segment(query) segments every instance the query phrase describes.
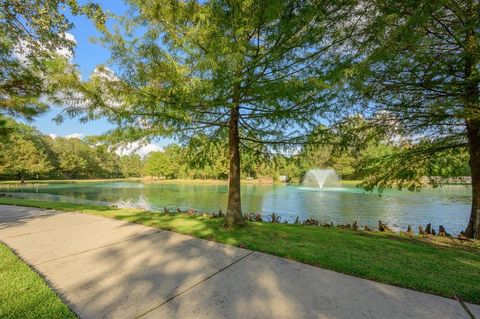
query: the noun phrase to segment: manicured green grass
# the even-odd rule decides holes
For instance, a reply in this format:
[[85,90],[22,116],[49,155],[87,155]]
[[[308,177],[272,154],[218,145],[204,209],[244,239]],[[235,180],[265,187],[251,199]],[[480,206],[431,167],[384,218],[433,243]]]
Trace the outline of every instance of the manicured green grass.
[[17,318],[21,319],[34,318],[49,318],[77,318],[75,314],[68,308],[50,288],[40,276],[21,260],[4,244],[0,243],[0,318]]
[[342,180],[341,182],[342,186],[357,186],[363,181],[359,180]]
[[404,235],[357,231],[347,229],[298,225],[292,225],[248,222],[246,227],[235,229],[226,229],[222,227],[222,220],[203,216],[190,216],[186,214],[173,214],[155,213],[133,209],[119,209],[107,207],[27,200],[11,198],[0,198],[0,204],[14,204],[69,211],[75,211],[118,219],[173,231],[267,253],[352,275],[377,281],[452,298],[456,296],[470,302],[480,304],[480,243],[461,244],[449,239],[427,239],[411,238]]

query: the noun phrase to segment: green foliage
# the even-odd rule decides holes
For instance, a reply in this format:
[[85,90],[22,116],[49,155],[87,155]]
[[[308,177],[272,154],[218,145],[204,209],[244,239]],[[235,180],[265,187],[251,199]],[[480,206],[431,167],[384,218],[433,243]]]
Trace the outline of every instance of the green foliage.
[[[51,149],[53,158],[57,168],[55,177],[74,178],[114,178],[123,177],[120,165],[120,158],[113,150],[109,150],[106,146],[101,144],[93,145],[87,141],[76,138],[66,138],[58,137],[54,139],[49,137],[44,137],[47,139]],[[134,171],[130,168],[129,174],[139,176],[142,169],[137,167],[137,171]]]
[[200,133],[216,139],[220,135],[226,138],[224,130],[228,127],[232,109],[238,108],[241,140],[277,145],[301,142],[322,113],[330,81],[336,76],[336,65],[326,62],[335,58],[338,48],[349,33],[336,30],[338,19],[352,17],[355,13],[346,9],[353,4],[348,1],[336,1],[328,5],[316,2],[220,1],[207,1],[200,3],[193,1],[128,1],[131,9],[126,17],[113,17],[119,22],[113,30],[104,30],[103,37],[97,40],[110,50],[117,75],[105,66],[99,67],[88,84],[84,86],[84,93],[91,101],[89,109],[73,107],[66,110],[75,115],[82,111],[86,120],[100,114],[119,124],[119,128],[111,132],[117,139],[126,140],[174,135],[185,141]]
[[[440,178],[460,174],[470,175],[470,170],[465,167],[470,146],[475,144],[480,126],[479,78],[480,6],[479,1],[401,1],[382,0],[372,2],[365,23],[358,29],[364,37],[358,37],[354,43],[355,51],[361,55],[352,71],[348,87],[355,92],[353,103],[345,103],[349,106],[348,113],[365,113],[368,125],[357,130],[361,132],[374,127],[385,132],[393,149],[393,153],[375,157],[370,156],[366,169],[371,175],[368,179],[367,187],[405,187],[416,189],[424,185],[425,177],[436,176]],[[467,139],[467,130],[475,138]]]
[[91,3],[81,6],[74,0],[50,0],[42,1],[30,0],[26,1],[6,0],[0,0],[0,69],[0,113],[17,116],[22,116],[29,119],[47,109],[46,98],[58,99],[57,93],[67,78],[73,79],[77,77],[74,66],[70,65],[65,52],[72,53],[75,43],[68,38],[67,31],[72,28],[72,24],[67,20],[63,11],[67,6],[74,15],[85,15],[93,19],[98,27],[102,27],[105,19],[103,14],[98,5]]
[[132,154],[130,155],[125,155],[120,157],[118,165],[119,165],[120,171],[122,176],[127,178],[134,177],[142,177],[143,164],[144,166],[142,158],[138,155],[136,154]]
[[101,144],[93,144],[86,140],[81,140],[77,138],[53,138],[43,135],[35,129],[8,119],[6,125],[10,133],[8,139],[0,141],[0,178],[36,178],[105,178],[128,177],[140,177],[143,165],[142,159],[137,155],[127,155],[120,157],[113,150]]
[[170,177],[170,171],[168,165],[169,159],[165,156],[163,152],[153,152],[148,155],[146,160],[145,169],[146,174],[154,176],[161,177],[161,176],[166,178]]
[[82,176],[84,174],[87,167],[88,153],[89,151],[86,145],[85,145],[78,139],[55,138],[50,141],[52,145],[53,152],[55,153],[58,167],[59,173],[69,178]]
[[[90,173],[93,175],[101,175],[102,177],[113,178],[122,176],[120,167],[119,162],[119,157],[114,151],[110,150],[105,144],[100,144],[93,147],[92,162],[93,160],[96,164],[90,166],[96,167],[96,171]],[[89,148],[92,149],[92,145],[89,145]]]
[[210,139],[203,134],[199,134],[198,136],[192,137],[187,146],[184,153],[188,162],[185,168],[187,171],[191,171],[191,176],[195,178],[200,178],[204,179],[208,178],[217,179],[226,179],[228,176],[229,167],[228,150],[228,144],[224,138],[216,139]]
[[[45,136],[29,126],[7,120],[6,128],[10,130],[11,138],[0,143],[0,178],[45,178],[72,179],[138,177],[143,175],[169,179],[179,178],[186,179],[219,179],[224,180],[228,178],[228,145],[223,139],[212,140],[203,135],[192,138],[188,144],[184,146],[173,144],[158,152],[152,152],[144,160],[137,154],[119,156],[110,148],[94,139],[62,138]],[[246,145],[242,147],[243,178],[266,178],[276,180],[282,175],[287,175],[292,182],[301,182],[306,171],[313,168],[334,168],[345,179],[363,179],[366,185],[376,179],[376,184],[382,188],[386,187],[399,186],[399,179],[393,178],[392,171],[383,169],[379,165],[394,168],[403,165],[402,175],[414,169],[412,176],[452,177],[469,175],[468,155],[465,150],[445,150],[441,156],[425,157],[409,155],[407,159],[403,154],[408,151],[408,145],[396,146],[380,140],[381,134],[377,134],[375,139],[369,138],[367,142],[358,143],[358,137],[353,139],[354,131],[346,130],[345,126],[341,129],[329,130],[328,145],[321,141],[298,148],[298,153],[287,155],[279,153],[268,154],[267,150],[255,144]],[[431,181],[435,186],[440,180],[432,177]],[[415,158],[414,165],[407,168],[412,158]],[[420,181],[424,184],[427,180],[421,179]],[[410,152],[418,149],[411,147]],[[350,137],[345,136],[345,129]],[[319,137],[312,135],[312,139]]]
[[405,145],[401,147],[391,147],[383,145],[373,146],[368,155],[361,163],[363,175],[366,177],[362,185],[370,190],[376,186],[381,190],[385,188],[406,188],[413,191],[427,185],[437,186],[448,178],[458,176],[470,176],[470,169],[468,165],[468,153],[466,148],[452,148],[443,146],[448,144],[440,141],[435,145],[430,142],[413,145]]
[[[313,1],[210,1],[132,0],[126,2],[131,6],[127,16],[115,18],[120,22],[113,30],[104,30],[100,42],[111,51],[116,74],[107,67],[99,67],[82,89],[84,100],[89,102],[87,107],[75,105],[67,109],[67,113],[74,116],[82,112],[84,121],[103,116],[118,125],[110,134],[111,138],[126,141],[155,138],[159,136],[175,136],[183,143],[200,134],[216,140],[223,137],[229,146],[229,194],[226,224],[242,223],[240,192],[241,164],[240,144],[247,141],[279,148],[304,142],[308,131],[315,126],[326,108],[325,104],[332,91],[328,89],[338,76],[338,70],[343,65],[331,63],[340,55],[342,43],[352,35],[341,21],[358,18],[353,10],[355,3],[340,0],[328,3]],[[225,175],[222,163],[203,164],[206,174],[218,177]]]
[[46,149],[39,132],[25,125],[18,124],[11,122],[11,126],[14,132],[10,135],[8,140],[4,140],[0,142],[0,174],[20,177],[22,181],[27,177],[33,177],[44,176],[51,171],[53,167],[46,153]]

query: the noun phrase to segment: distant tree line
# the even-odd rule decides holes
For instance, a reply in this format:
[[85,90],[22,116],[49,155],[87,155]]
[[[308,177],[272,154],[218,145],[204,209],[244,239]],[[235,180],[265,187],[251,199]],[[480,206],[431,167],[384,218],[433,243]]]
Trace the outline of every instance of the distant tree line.
[[[378,168],[375,164],[381,159],[395,157],[413,148],[406,139],[372,127],[366,120],[359,116],[352,116],[337,126],[329,128],[320,125],[307,139],[307,143],[292,149],[287,153],[278,153],[257,144],[242,143],[242,172],[241,177],[245,179],[250,178],[259,179],[266,178],[276,180],[282,175],[287,176],[291,182],[301,182],[306,172],[313,168],[334,168],[343,179],[366,181],[377,173]],[[186,179],[228,179],[229,165],[228,142],[220,136],[217,140],[213,140],[205,135],[200,135],[191,139],[185,147],[174,144],[166,147],[163,151],[150,153],[145,160],[144,175],[160,178],[171,179],[179,178]],[[430,183],[440,182],[449,177],[470,176],[470,169],[468,165],[468,153],[466,149],[458,149],[445,151],[424,161],[416,168],[418,176],[430,177],[435,176],[436,180],[429,180]]]
[[[111,148],[91,137],[82,139],[59,137],[53,138],[42,133],[30,126],[10,120],[7,126],[11,132],[5,140],[0,143],[0,178],[5,180],[12,179],[22,180],[29,179],[80,179],[103,178],[123,178],[149,176],[158,179],[208,179],[227,180],[229,171],[228,144],[224,138],[213,140],[205,135],[199,135],[192,139],[185,145],[171,144],[160,151],[152,152],[142,159],[138,154],[119,155]],[[310,142],[300,147],[291,149],[289,154],[276,153],[264,146],[243,144],[243,163],[242,178],[265,179],[269,181],[278,180],[279,176],[285,175],[293,182],[300,182],[307,171],[313,168],[334,168],[343,179],[366,179],[374,173],[372,163],[377,161],[379,157],[395,156],[399,151],[403,152],[410,147],[398,137],[393,141],[389,141],[379,130],[357,130],[358,126],[366,125],[366,121],[359,117],[352,117],[341,126],[333,128],[320,127],[308,138]],[[422,166],[423,176],[453,177],[470,175],[467,151],[446,152],[442,156],[433,158]]]
[[140,177],[143,165],[142,159],[136,154],[120,156],[106,146],[96,143],[92,140],[84,139],[58,137],[54,138],[42,134],[35,128],[9,120],[7,126],[10,132],[6,139],[0,142],[0,178],[5,179],[17,179],[21,180],[30,179],[77,179],[102,178]]

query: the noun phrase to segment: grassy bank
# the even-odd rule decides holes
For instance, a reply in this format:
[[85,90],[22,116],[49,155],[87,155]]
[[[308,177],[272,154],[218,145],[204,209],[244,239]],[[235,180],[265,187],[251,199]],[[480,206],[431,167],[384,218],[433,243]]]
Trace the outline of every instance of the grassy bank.
[[[214,185],[218,184],[220,185],[228,183],[228,180],[199,179],[182,179],[160,180],[156,180],[144,179],[143,181],[146,183],[153,183],[176,184],[210,184]],[[274,184],[283,185],[283,183],[276,181],[268,181],[260,179],[242,179],[241,182],[242,185],[248,184],[252,184],[269,185]],[[358,180],[342,180],[342,186],[356,186],[362,182]],[[293,185],[298,185],[301,183],[290,183]]]
[[349,186],[354,187],[359,185],[362,181],[360,180],[342,180],[341,182],[342,186]]
[[348,274],[377,281],[452,298],[456,296],[470,302],[480,304],[480,247],[479,243],[460,244],[456,241],[449,240],[411,238],[404,235],[356,231],[334,227],[323,227],[249,222],[246,227],[232,230],[222,228],[222,220],[203,216],[190,216],[186,214],[173,214],[153,213],[135,209],[119,209],[107,207],[27,200],[11,198],[0,198],[0,204],[14,204],[93,214],[141,224],[191,235],[197,237],[242,247],[275,255]]
[[145,178],[142,182],[149,184],[202,184],[221,185],[226,184],[229,182],[226,180],[202,179],[153,179]]
[[[106,182],[117,182],[140,181],[143,179],[139,178],[116,178],[114,179],[79,179],[57,180],[25,180],[25,184],[54,184],[75,183],[83,183]],[[7,181],[0,181],[0,185],[21,185],[21,182],[16,180],[11,180]]]
[[[48,184],[80,183],[109,182],[129,182],[129,181],[149,183],[172,184],[197,184],[224,185],[228,184],[228,180],[200,179],[178,179],[162,180],[146,178],[115,178],[113,179],[83,179],[49,180],[26,180],[25,184],[29,185]],[[284,184],[277,181],[269,182],[264,180],[254,179],[242,179],[241,183],[245,184]],[[342,186],[356,186],[361,183],[361,181],[355,180],[342,180]],[[16,180],[11,180],[7,181],[0,181],[0,185],[14,185],[16,186],[21,185],[21,182]],[[299,183],[291,183],[295,185]]]
[[[197,184],[202,185],[227,185],[229,180],[225,179],[180,179],[182,178],[176,179],[159,179],[148,177],[144,177],[142,180],[143,183],[150,184],[182,184],[193,185]],[[263,184],[267,185],[276,184],[283,184],[280,182],[271,180],[261,179],[241,179],[242,186],[244,184]]]
[[76,316],[59,298],[48,286],[43,279],[26,264],[21,260],[4,244],[0,243],[0,318],[17,318],[21,319],[32,318],[76,318]]

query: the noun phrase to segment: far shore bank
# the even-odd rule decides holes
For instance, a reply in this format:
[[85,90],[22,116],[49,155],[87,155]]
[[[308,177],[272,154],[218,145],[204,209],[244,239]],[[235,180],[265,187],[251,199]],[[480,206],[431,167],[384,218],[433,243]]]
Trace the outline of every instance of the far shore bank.
[[[160,179],[149,177],[112,178],[86,179],[45,179],[25,180],[23,185],[20,180],[0,180],[0,188],[3,186],[29,186],[55,184],[95,183],[122,182],[141,182],[147,184],[176,184],[211,185],[228,185],[228,180],[216,179]],[[260,178],[256,179],[241,179],[241,185],[302,185],[298,182],[291,182],[285,183],[269,178]],[[362,180],[341,180],[341,185],[345,187],[360,187]],[[468,186],[471,184],[452,183],[439,184],[439,187],[451,185],[461,185]]]
[[[133,177],[131,178],[114,178],[108,179],[104,178],[100,179],[47,179],[25,180],[23,185],[20,180],[10,180],[0,181],[0,187],[3,185],[13,185],[17,186],[24,185],[36,185],[57,184],[80,183],[111,182],[141,182],[149,184],[196,184],[219,185],[227,185],[229,180],[213,179],[153,179],[149,177]],[[245,184],[272,185],[283,185],[287,184],[298,185],[301,183],[285,183],[273,180],[273,179],[262,178],[260,179],[242,179],[240,183]],[[343,186],[357,186],[362,182],[359,180],[342,180],[341,182]]]
[[[153,179],[145,178],[142,180],[144,183],[173,184],[198,184],[227,185],[229,180],[215,179]],[[272,185],[283,185],[286,184],[272,179],[242,179],[240,184],[249,184]],[[296,183],[291,183],[294,184]]]
[[[79,183],[83,183],[104,182],[113,182],[138,181],[142,181],[142,178],[112,178],[110,179],[104,178],[100,179],[45,179],[25,180],[23,185],[47,184],[56,184]],[[22,185],[21,180],[3,180],[5,181],[0,181],[0,185]]]

